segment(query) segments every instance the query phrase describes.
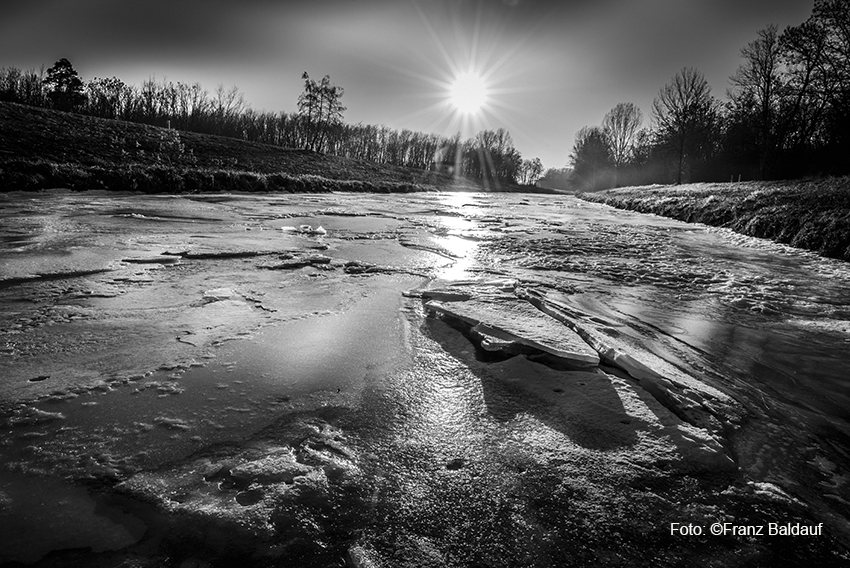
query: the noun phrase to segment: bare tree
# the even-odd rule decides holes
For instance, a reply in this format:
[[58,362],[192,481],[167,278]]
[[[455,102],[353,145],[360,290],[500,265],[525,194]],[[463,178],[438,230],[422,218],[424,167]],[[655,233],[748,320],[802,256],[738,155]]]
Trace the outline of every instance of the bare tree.
[[599,189],[607,183],[612,165],[611,152],[608,140],[601,128],[595,127],[584,127],[578,131],[570,157],[571,164],[575,175],[583,184],[586,189],[592,190]]
[[825,31],[828,38],[825,48],[825,58],[835,89],[845,96],[850,87],[850,7],[845,0],[816,0],[812,17]]
[[299,114],[305,122],[305,131],[304,148],[312,150],[321,151],[331,130],[342,124],[342,113],[346,110],[340,101],[344,93],[344,88],[332,84],[328,75],[324,76],[320,83],[310,79],[308,73],[304,72],[301,77],[305,82],[304,90],[298,99]]
[[0,100],[18,102],[19,97],[19,85],[21,81],[22,74],[21,70],[15,67],[0,68]]
[[670,150],[674,157],[676,166],[675,177],[677,185],[682,182],[687,170],[691,168],[694,161],[708,156],[712,152],[713,137],[717,114],[717,102],[711,94],[710,87],[702,74],[694,68],[686,67],[677,73],[668,84],[661,88],[653,103],[653,119],[659,142]]
[[784,81],[781,72],[781,52],[777,26],[771,25],[757,32],[759,36],[740,51],[744,61],[730,80],[733,87],[729,94],[734,112],[752,125],[753,137],[758,153],[760,177],[765,180],[776,145],[776,123]]
[[543,166],[541,161],[537,156],[532,160],[523,160],[519,173],[519,179],[520,183],[528,185],[536,185],[543,172]]
[[819,153],[832,144],[834,157],[846,163],[846,153],[850,147],[850,88],[850,11],[845,0],[817,0],[811,17],[801,25],[787,28],[781,35],[779,41],[783,51],[783,70],[787,79],[779,130],[786,150],[790,150],[792,159],[799,160],[811,152]]
[[121,117],[122,103],[122,97],[127,87],[123,82],[115,77],[110,78],[94,78],[85,85],[87,96],[87,112],[93,115],[105,118],[115,119]]
[[45,70],[43,65],[38,72],[32,69],[26,72],[14,67],[0,68],[0,100],[15,102],[35,106],[43,106],[47,103],[44,84]]
[[313,132],[320,116],[320,100],[317,83],[309,77],[308,73],[305,71],[302,75],[305,85],[303,92],[299,95],[297,103],[299,115],[303,120],[306,131],[304,135],[303,145],[305,149],[314,150],[314,137]]
[[212,106],[212,113],[215,120],[215,124],[219,134],[230,136],[241,134],[234,131],[234,125],[240,115],[244,112],[245,108],[244,98],[235,85],[228,90],[220,83],[213,93]]
[[637,134],[643,122],[643,117],[639,108],[634,103],[629,102],[625,103],[619,103],[603,117],[602,127],[603,132],[608,140],[612,160],[615,167],[619,168],[627,164],[631,159],[637,138]]

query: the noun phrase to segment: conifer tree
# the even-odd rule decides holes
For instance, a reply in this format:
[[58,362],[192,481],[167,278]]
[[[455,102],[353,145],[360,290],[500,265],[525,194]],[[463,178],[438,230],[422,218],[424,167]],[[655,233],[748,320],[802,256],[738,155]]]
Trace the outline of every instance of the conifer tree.
[[62,58],[53,65],[47,72],[44,82],[48,97],[53,107],[63,111],[73,111],[78,109],[87,101],[84,92],[84,85],[77,72],[66,58]]

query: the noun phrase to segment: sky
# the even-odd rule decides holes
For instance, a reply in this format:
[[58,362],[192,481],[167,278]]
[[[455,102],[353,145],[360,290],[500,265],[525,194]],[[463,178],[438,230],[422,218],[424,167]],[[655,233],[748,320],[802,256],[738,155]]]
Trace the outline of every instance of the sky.
[[[506,128],[524,159],[540,158],[546,168],[566,166],[577,130],[601,123],[603,116],[619,102],[634,102],[643,112],[645,125],[649,125],[652,100],[682,67],[693,67],[705,74],[715,96],[725,99],[730,77],[741,63],[740,50],[771,23],[780,29],[806,21],[815,0],[188,0],[1,0],[0,5],[0,67],[47,68],[62,57],[69,59],[84,80],[114,76],[135,86],[149,78],[200,84],[210,92],[220,85],[237,87],[254,110],[295,112],[305,70],[315,80],[329,74],[332,83],[344,88],[345,121],[352,123],[383,124],[392,128],[469,137],[479,130]],[[450,98],[451,85],[462,72],[480,76],[486,88],[484,105],[477,113],[459,113]]]

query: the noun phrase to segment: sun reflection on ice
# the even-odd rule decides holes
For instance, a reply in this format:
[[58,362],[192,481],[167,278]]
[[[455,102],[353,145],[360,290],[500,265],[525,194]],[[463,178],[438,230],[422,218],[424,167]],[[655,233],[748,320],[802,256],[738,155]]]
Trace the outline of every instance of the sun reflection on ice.
[[438,245],[457,260],[438,271],[438,277],[444,280],[457,280],[466,279],[472,276],[470,269],[473,265],[475,253],[479,245],[478,240],[468,235],[475,227],[475,223],[471,217],[478,213],[477,208],[468,206],[474,205],[474,194],[458,192],[440,195],[440,201],[452,215],[443,215],[440,219],[440,228],[441,234],[436,240]]
[[471,275],[470,269],[474,260],[474,254],[479,244],[478,242],[454,235],[449,235],[438,239],[438,243],[450,253],[458,259],[438,272],[438,277],[444,280],[457,280],[468,279]]
[[449,193],[444,193],[438,196],[440,203],[447,207],[454,209],[459,209],[465,206],[471,205],[474,201],[475,194],[465,192],[453,192]]

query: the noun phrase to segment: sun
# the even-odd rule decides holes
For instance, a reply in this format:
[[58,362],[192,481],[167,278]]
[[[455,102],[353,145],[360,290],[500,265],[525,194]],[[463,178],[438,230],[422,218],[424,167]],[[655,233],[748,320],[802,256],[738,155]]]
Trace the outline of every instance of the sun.
[[458,74],[450,89],[450,100],[457,110],[464,114],[475,114],[479,112],[485,104],[487,100],[487,88],[483,79],[480,75],[470,72]]

